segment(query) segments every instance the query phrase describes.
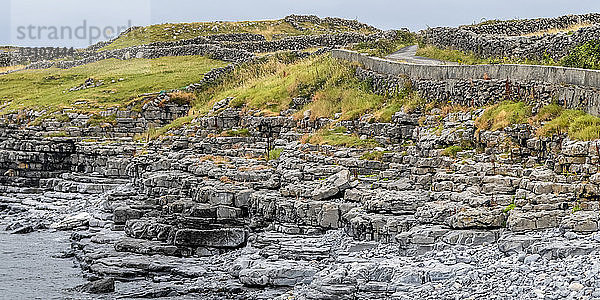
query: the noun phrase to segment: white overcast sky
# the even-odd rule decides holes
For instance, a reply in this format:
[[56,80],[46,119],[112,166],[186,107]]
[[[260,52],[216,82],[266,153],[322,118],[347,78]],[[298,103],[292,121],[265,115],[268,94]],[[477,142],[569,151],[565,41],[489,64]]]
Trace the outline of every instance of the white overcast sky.
[[[322,17],[331,16],[355,19],[383,29],[393,29],[406,27],[414,31],[429,27],[450,26],[479,22],[484,19],[504,19],[550,17],[568,14],[578,14],[592,12],[600,12],[600,0],[410,0],[263,0],[214,0],[208,1],[178,0],[25,0],[0,0],[0,44],[39,46],[70,46],[83,47],[90,44],[90,26],[103,30],[111,27],[124,26],[130,21],[135,25],[145,25],[158,23],[227,20],[225,21],[246,20],[275,19],[291,14],[315,14]],[[49,30],[43,27],[69,27],[73,30],[83,26],[84,19],[86,23],[86,38],[63,38],[54,39],[48,38]],[[28,26],[32,29],[29,33]]]

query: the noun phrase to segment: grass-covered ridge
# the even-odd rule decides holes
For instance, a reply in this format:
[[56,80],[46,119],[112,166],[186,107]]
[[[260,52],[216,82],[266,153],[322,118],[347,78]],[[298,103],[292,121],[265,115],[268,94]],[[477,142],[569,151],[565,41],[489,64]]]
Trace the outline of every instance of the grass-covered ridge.
[[[0,107],[4,106],[2,113],[25,108],[56,110],[63,108],[75,108],[85,111],[95,110],[113,106],[121,105],[140,94],[179,88],[201,80],[204,74],[213,68],[224,66],[224,62],[214,60],[199,56],[186,56],[184,57],[166,57],[155,59],[141,59],[123,60],[109,59],[65,70],[55,68],[40,70],[27,70],[0,76]],[[69,91],[69,89],[83,85],[88,78],[93,78],[95,82],[103,81],[103,85],[75,91]]]
[[[128,33],[118,38],[112,43],[100,50],[107,50],[118,49],[156,42],[175,41],[209,35],[216,34],[239,33],[248,33],[261,34],[268,40],[272,39],[274,35],[280,34],[293,35],[306,35],[356,31],[350,28],[322,22],[321,24],[305,23],[299,24],[309,30],[300,31],[284,20],[264,20],[262,21],[220,22],[174,23],[153,25],[135,29]],[[361,32],[367,34],[372,32],[368,30],[361,30]]]
[[195,112],[202,114],[208,112],[214,103],[226,98],[233,98],[229,106],[260,111],[264,115],[277,115],[291,107],[293,98],[302,97],[312,101],[303,107],[296,113],[296,117],[301,118],[306,110],[310,110],[312,119],[323,117],[345,120],[355,119],[367,113],[372,113],[380,120],[389,121],[394,112],[420,104],[415,95],[402,90],[392,95],[379,95],[372,92],[370,84],[359,80],[355,75],[355,66],[349,63],[331,58],[328,54],[297,60],[292,58],[272,57],[262,63],[243,66],[227,76],[221,84],[203,92],[198,95],[199,99],[194,107]]

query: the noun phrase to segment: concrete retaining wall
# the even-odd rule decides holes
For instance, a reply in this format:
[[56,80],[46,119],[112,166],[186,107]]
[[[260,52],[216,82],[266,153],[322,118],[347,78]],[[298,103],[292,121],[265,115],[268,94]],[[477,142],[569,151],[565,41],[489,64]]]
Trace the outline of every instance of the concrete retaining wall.
[[449,66],[441,65],[437,66],[408,64],[368,56],[352,51],[335,49],[331,52],[333,57],[361,63],[368,69],[380,73],[396,75],[405,75],[413,78],[435,80],[460,79],[484,79],[484,77],[492,79],[509,79],[515,81],[540,81],[553,84],[564,84],[577,85],[589,87],[600,88],[600,71],[550,66],[520,65],[467,65]]
[[381,93],[403,87],[406,80],[410,80],[414,89],[428,99],[439,101],[455,101],[462,105],[472,105],[479,106],[503,100],[507,94],[514,98],[522,98],[535,106],[556,102],[567,108],[580,109],[595,115],[600,115],[600,71],[547,66],[517,65],[478,65],[440,66],[408,64],[367,56],[350,50],[332,50],[332,57],[362,64],[369,72],[357,72],[361,79],[369,79],[373,81],[375,91]]

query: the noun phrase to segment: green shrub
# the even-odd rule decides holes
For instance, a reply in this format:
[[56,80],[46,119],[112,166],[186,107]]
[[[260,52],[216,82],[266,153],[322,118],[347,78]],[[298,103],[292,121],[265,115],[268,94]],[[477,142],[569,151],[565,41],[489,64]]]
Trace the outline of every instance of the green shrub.
[[360,159],[364,160],[377,161],[382,161],[383,157],[384,154],[389,152],[385,151],[371,151],[369,152],[365,152],[365,153],[361,155]]
[[224,136],[231,137],[250,137],[251,135],[251,134],[248,129],[244,128],[240,129],[233,129],[225,131],[221,134]]
[[567,56],[566,55],[561,62],[562,66],[589,69],[600,69],[600,40],[593,40],[584,43],[572,49]]
[[503,213],[508,213],[510,211],[514,210],[516,207],[515,203],[512,203],[503,209]]
[[456,145],[452,145],[444,149],[441,154],[444,156],[446,156],[456,158],[456,157],[458,153],[459,152],[463,151],[463,148],[460,146]]
[[282,148],[277,148],[269,151],[269,160],[275,160],[279,159],[283,150]]

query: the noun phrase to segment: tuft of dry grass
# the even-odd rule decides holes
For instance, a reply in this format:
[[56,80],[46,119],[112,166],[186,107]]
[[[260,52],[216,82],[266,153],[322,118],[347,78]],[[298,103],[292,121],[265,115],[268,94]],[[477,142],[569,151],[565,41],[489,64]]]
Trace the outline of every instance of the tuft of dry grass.
[[178,103],[176,104],[183,105],[188,105],[192,103],[197,99],[195,94],[193,93],[181,91],[175,91],[177,92],[170,93],[169,96],[169,102]]
[[16,66],[12,66],[0,67],[0,73],[2,73],[6,72],[21,69],[25,67],[22,65],[14,65]]
[[210,155],[207,155],[200,157],[199,161],[203,162],[207,161],[211,161],[216,164],[222,164],[229,163],[231,160],[227,157]]

